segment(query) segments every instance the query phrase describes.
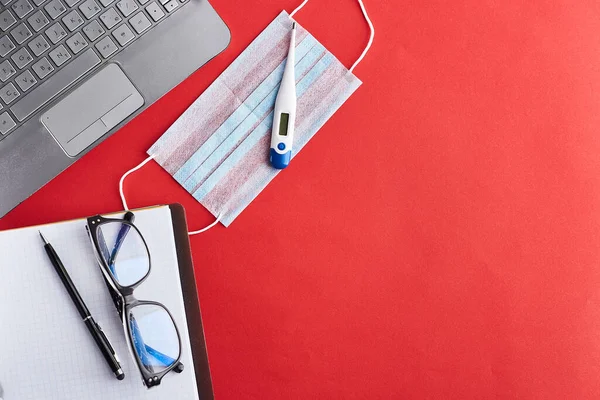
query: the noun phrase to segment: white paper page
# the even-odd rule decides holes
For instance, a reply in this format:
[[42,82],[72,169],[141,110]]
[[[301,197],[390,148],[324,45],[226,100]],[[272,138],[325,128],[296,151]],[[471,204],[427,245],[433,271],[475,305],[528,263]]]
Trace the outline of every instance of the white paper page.
[[[161,385],[148,390],[143,384],[138,368],[128,349],[122,325],[103,279],[85,228],[85,220],[70,221],[51,225],[0,232],[0,383],[4,390],[4,400],[51,400],[162,399],[185,400],[198,399],[198,395],[180,279],[170,211],[167,206],[135,211],[135,223],[146,240],[151,255],[152,269],[148,279],[134,292],[137,299],[158,301],[165,305],[172,314],[180,332],[182,343],[182,362],[186,368],[180,375],[172,371],[163,378]],[[103,329],[117,353],[126,376],[122,382],[117,380],[100,353],[46,254],[38,230],[42,232],[58,253],[93,316]]]

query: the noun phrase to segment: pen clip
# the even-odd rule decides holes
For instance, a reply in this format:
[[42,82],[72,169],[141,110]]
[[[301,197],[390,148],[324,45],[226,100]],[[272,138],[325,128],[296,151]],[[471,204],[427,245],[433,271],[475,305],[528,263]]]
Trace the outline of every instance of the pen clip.
[[116,354],[113,348],[105,334],[102,329],[98,323],[94,321],[95,325],[97,328],[99,332],[101,337],[105,344],[110,350],[110,351],[116,359]]

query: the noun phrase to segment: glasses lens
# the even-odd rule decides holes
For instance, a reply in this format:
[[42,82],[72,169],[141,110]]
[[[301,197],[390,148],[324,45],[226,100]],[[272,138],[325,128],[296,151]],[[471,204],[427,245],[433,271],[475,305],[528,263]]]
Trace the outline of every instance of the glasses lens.
[[178,334],[174,322],[169,314],[163,307],[155,305],[140,305],[130,309],[129,322],[133,347],[145,369],[151,373],[159,373],[169,368],[176,362],[179,357],[180,351],[180,346]]
[[117,283],[124,287],[132,286],[142,280],[148,273],[150,266],[150,261],[148,252],[144,242],[138,231],[129,224],[118,222],[110,222],[99,226],[97,232],[98,240],[101,256],[108,266],[111,274]]

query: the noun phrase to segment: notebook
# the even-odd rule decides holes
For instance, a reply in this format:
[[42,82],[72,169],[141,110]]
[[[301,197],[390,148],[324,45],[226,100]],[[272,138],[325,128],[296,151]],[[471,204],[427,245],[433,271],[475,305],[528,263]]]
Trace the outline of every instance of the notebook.
[[[85,229],[85,219],[0,232],[0,384],[4,390],[4,400],[104,400],[108,399],[149,400],[169,399],[188,400],[213,398],[201,320],[195,285],[183,208],[177,204],[132,211],[135,215],[135,224],[143,234],[149,248],[152,262],[152,270],[148,278],[134,293],[139,300],[154,300],[162,303],[170,310],[181,333],[183,373],[172,372],[166,375],[159,386],[149,389],[143,385],[139,371],[128,349],[121,322],[104,282]],[[114,377],[88,332],[46,254],[38,233],[39,229],[55,248],[95,319],[101,326],[118,354],[126,376],[122,382]]]

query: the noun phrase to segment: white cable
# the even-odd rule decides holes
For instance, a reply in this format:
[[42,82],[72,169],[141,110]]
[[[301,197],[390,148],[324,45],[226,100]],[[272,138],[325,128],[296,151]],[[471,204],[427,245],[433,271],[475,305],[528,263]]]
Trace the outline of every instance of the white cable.
[[[362,61],[370,49],[374,40],[375,33],[375,29],[369,17],[363,2],[363,0],[358,0],[360,6],[365,19],[369,25],[370,31],[370,37],[366,47],[356,62],[352,66],[349,70],[351,73],[355,69],[358,64]],[[307,4],[308,0],[304,0],[296,9],[292,11],[289,15],[290,19],[301,9]]]
[[301,9],[305,6],[308,1],[309,0],[304,0],[302,4],[301,4],[289,15],[290,19]]
[[205,232],[206,231],[217,225],[222,217],[222,214],[219,214],[214,222],[206,227],[202,229],[196,231],[192,231],[187,234],[190,236]]
[[140,164],[126,172],[121,178],[119,184],[119,189],[120,195],[124,209],[125,211],[129,211],[129,210],[124,194],[123,186],[125,178],[132,173],[140,169],[141,168],[156,156],[152,155],[150,155],[150,156],[140,163]]
[[369,26],[370,30],[370,37],[367,45],[363,52],[358,59],[352,66],[349,71],[352,72],[356,67],[364,58],[371,47],[374,39],[375,33],[375,29],[369,17],[363,2],[362,0],[358,0],[359,3],[364,16]]

